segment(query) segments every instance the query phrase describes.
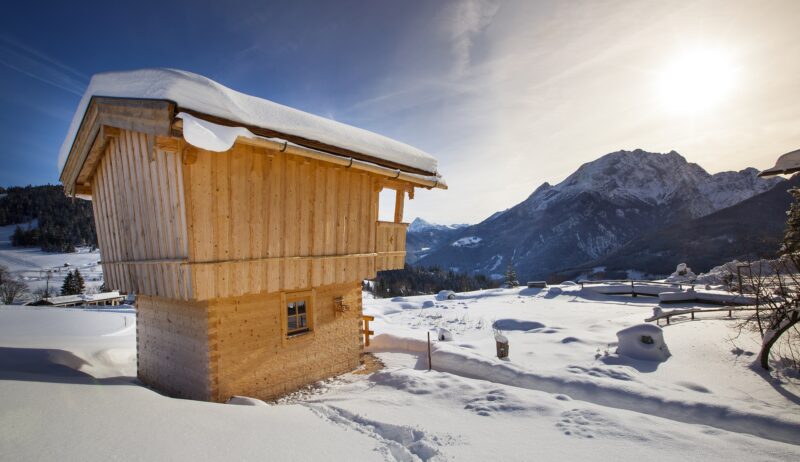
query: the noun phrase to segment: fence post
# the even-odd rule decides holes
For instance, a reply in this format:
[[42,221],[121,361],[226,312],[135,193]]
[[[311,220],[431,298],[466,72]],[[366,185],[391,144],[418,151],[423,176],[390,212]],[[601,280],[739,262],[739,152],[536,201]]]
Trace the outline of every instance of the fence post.
[[427,343],[428,363],[428,370],[431,371],[432,369],[431,347],[430,336],[430,330],[427,335]]

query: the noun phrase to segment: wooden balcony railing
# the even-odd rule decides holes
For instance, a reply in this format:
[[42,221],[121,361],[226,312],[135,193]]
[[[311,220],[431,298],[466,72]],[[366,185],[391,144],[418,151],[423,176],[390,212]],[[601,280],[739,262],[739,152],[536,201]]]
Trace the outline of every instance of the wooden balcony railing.
[[377,271],[397,269],[403,269],[406,252],[406,236],[408,225],[407,223],[399,223],[378,221],[376,227],[376,250],[377,256],[376,267]]

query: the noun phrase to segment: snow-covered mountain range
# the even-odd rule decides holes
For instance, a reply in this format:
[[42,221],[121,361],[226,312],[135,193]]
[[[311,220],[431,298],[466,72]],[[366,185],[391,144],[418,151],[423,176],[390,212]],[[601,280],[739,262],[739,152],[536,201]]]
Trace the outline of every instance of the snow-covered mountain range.
[[[440,234],[435,228],[426,228],[429,249],[413,258],[418,264],[439,266],[499,276],[509,262],[513,264],[521,278],[544,278],[556,271],[598,260],[633,239],[651,230],[705,216],[767,191],[774,187],[781,179],[761,179],[754,168],[711,174],[674,151],[664,154],[636,150],[615,152],[583,165],[558,185],[542,184],[526,200],[475,225],[446,230]],[[410,229],[409,238],[418,233]]]
[[420,258],[426,255],[432,249],[446,241],[461,229],[470,225],[464,224],[444,225],[431,223],[421,218],[417,218],[408,226],[408,231],[406,245],[407,254],[406,261],[409,263],[414,263]]

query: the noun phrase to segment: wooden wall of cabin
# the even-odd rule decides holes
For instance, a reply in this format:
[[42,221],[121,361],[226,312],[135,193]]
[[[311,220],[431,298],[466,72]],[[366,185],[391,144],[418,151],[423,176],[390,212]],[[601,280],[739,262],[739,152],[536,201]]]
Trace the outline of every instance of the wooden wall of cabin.
[[209,311],[207,303],[180,301],[142,295],[137,296],[137,366],[139,379],[144,383],[152,386],[172,396],[189,399],[212,400],[211,378],[212,374],[209,341],[215,330],[209,323]]
[[190,149],[197,155],[185,156],[185,142],[176,138],[159,138],[120,129],[118,137],[111,138],[90,182],[105,280],[112,289],[181,300],[204,300],[249,294],[279,292],[361,280],[374,277],[377,271],[404,267],[406,223],[377,223],[379,189],[384,179],[378,175],[239,143],[226,154]]
[[[211,342],[211,372],[213,401],[225,401],[233,395],[244,395],[269,400],[322,379],[350,371],[358,367],[362,348],[361,322],[362,312],[360,283],[353,282],[346,284],[329,285],[315,289],[312,312],[313,318],[313,332],[287,339],[282,330],[282,310],[286,309],[278,293],[265,296],[249,296],[209,301],[209,323],[212,329]],[[341,297],[350,310],[337,313],[334,301],[335,297]]]
[[120,130],[119,136],[111,138],[91,180],[92,201],[105,281],[108,287],[126,292],[132,292],[172,298],[190,298],[189,271],[181,264],[188,256],[188,244],[186,232],[184,189],[180,153],[163,150],[155,144],[154,137],[133,131]]
[[379,177],[368,173],[248,145],[238,144],[227,153],[199,151],[192,162],[184,165],[184,180],[186,188],[189,245],[194,297],[201,300],[248,294],[288,291],[361,280],[376,276],[375,249]]

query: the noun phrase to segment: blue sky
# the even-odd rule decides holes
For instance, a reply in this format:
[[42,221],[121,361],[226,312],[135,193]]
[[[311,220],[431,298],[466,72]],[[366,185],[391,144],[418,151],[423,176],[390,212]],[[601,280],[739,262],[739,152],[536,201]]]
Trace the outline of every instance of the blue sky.
[[0,185],[55,182],[58,174],[53,157],[62,141],[73,112],[92,73],[148,67],[172,67],[200,73],[236,89],[329,117],[347,117],[353,102],[363,97],[364,87],[399,65],[394,59],[398,39],[426,6],[398,8],[391,2],[319,2],[315,4],[298,2],[173,2],[120,2],[120,7],[108,2],[32,2],[12,3],[12,13],[0,17],[0,96],[2,102],[0,134],[5,141],[0,152]]
[[[617,149],[676,150],[711,172],[769,166],[780,153],[800,148],[800,78],[800,37],[794,20],[800,16],[800,1],[621,2],[612,0],[576,2],[537,1],[443,0],[435,1],[145,2],[4,2],[0,30],[0,186],[51,183],[58,180],[56,157],[81,94],[93,73],[148,67],[172,67],[200,73],[234,89],[391,136],[435,154],[451,190],[422,192],[407,206],[407,220],[417,216],[443,223],[476,222],[527,197],[542,181],[558,182],[582,164]],[[686,73],[686,63],[714,63],[697,83],[697,72]]]

